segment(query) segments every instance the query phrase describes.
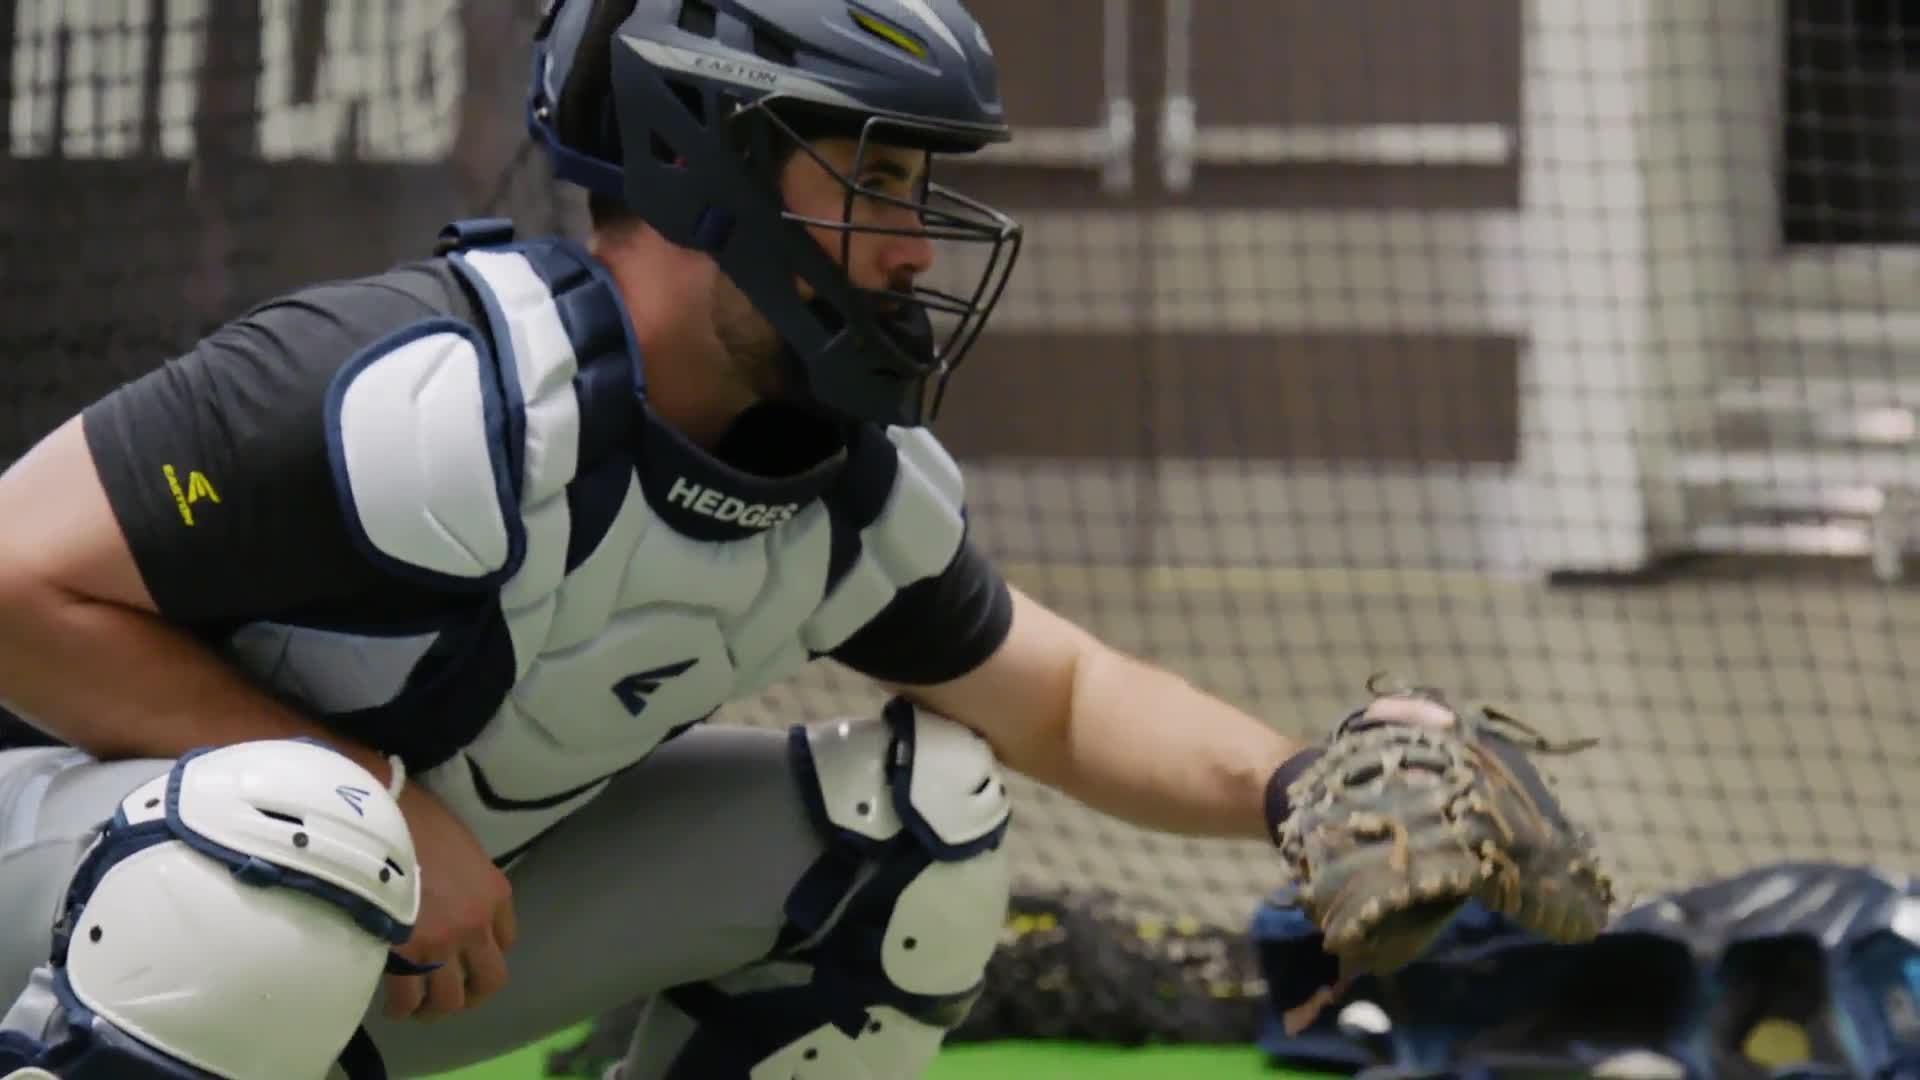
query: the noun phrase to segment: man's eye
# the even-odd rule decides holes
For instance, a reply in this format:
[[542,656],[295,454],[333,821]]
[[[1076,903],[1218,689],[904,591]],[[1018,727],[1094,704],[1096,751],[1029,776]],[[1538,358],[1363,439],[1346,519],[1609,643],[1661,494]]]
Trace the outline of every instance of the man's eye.
[[877,172],[864,176],[859,185],[865,190],[895,197],[906,197],[913,185],[905,178],[893,172]]

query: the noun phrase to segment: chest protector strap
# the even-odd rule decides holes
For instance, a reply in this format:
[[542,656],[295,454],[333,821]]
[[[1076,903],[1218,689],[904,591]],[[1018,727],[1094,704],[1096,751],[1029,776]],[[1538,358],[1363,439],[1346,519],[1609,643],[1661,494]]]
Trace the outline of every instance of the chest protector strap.
[[485,311],[502,399],[514,494],[522,507],[550,498],[610,456],[626,456],[632,416],[642,387],[639,354],[616,289],[605,269],[574,241],[559,237],[513,242],[513,224],[500,218],[454,222],[443,230],[438,247],[468,285]]

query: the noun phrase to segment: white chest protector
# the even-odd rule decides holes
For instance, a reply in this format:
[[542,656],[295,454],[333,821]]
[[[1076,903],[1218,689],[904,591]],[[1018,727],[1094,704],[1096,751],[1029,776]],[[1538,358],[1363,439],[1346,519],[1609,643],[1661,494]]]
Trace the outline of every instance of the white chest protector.
[[453,806],[496,858],[517,849],[598,794],[609,778],[728,701],[754,694],[843,643],[911,583],[940,574],[963,543],[962,482],[954,462],[925,430],[860,431],[836,461],[777,482],[734,471],[650,419],[636,390],[644,376],[622,310],[600,268],[570,242],[479,247],[450,255],[490,313],[485,335],[453,319],[426,321],[363,352],[337,377],[326,413],[338,496],[363,552],[396,575],[447,593],[452,614],[434,626],[325,628],[255,623],[232,637],[231,652],[265,682],[319,714],[409,759],[417,779]]

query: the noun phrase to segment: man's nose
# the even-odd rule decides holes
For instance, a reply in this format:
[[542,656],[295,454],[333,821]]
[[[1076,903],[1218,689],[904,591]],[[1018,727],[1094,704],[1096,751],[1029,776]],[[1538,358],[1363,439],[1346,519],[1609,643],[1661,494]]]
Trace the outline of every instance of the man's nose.
[[935,253],[932,240],[922,233],[891,235],[885,249],[883,270],[886,280],[892,282],[916,278],[930,271],[935,263]]

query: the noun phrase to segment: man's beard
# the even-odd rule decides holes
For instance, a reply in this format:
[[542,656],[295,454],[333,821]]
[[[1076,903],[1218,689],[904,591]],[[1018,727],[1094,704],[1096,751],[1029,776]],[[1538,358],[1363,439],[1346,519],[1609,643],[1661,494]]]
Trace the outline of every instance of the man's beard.
[[737,380],[762,401],[784,400],[792,394],[794,386],[785,358],[786,343],[772,325],[736,287],[724,282],[713,306],[713,328]]
[[[715,335],[726,355],[734,380],[760,401],[817,409],[821,406],[809,398],[802,373],[805,366],[776,328],[735,285],[723,279],[712,300],[711,315]],[[876,303],[873,315],[877,330],[907,357],[931,368],[935,362],[935,329],[923,305],[890,301]],[[806,305],[831,331],[845,326],[840,312],[818,297]],[[891,290],[897,295],[912,292],[910,283]]]

